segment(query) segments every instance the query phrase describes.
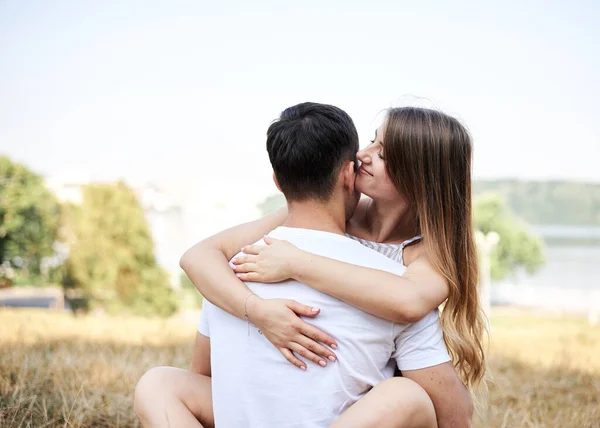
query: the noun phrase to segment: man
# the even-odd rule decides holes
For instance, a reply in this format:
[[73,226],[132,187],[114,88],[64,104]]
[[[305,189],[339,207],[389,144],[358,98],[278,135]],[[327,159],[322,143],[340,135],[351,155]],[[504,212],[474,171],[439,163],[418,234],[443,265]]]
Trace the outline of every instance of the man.
[[[301,371],[289,364],[256,328],[206,302],[202,313],[196,352],[198,369],[204,376],[185,373],[176,369],[158,369],[144,376],[136,391],[136,412],[145,426],[194,426],[196,414],[204,425],[215,423],[224,427],[327,427],[376,385],[392,377],[396,365],[403,370],[420,371],[449,362],[449,358],[444,345],[437,312],[432,312],[416,324],[402,325],[370,315],[339,300],[314,290],[296,281],[288,280],[275,286],[257,283],[246,283],[252,292],[263,298],[287,298],[327,310],[310,322],[336,338],[340,348],[337,362],[321,370]],[[346,113],[336,107],[305,102],[285,110],[278,121],[269,128],[267,146],[277,185],[287,198],[289,215],[283,226],[270,233],[272,237],[286,240],[307,251],[346,262],[401,274],[404,268],[399,264],[345,237],[345,223],[356,207],[358,196],[354,188],[355,166],[358,138],[352,121]],[[166,389],[162,398],[145,392],[159,385]],[[422,426],[427,422],[417,422],[419,415],[407,415],[404,426],[410,426],[409,416]],[[212,387],[212,403],[206,391]],[[435,424],[435,414],[428,419]]]

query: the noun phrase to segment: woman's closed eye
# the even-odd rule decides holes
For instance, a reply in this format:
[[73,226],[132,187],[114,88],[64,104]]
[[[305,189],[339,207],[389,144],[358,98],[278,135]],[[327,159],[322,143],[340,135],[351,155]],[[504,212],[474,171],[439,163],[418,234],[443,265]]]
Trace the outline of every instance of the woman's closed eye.
[[[384,156],[383,156],[382,152],[378,152],[377,154],[380,159],[384,160]],[[369,146],[375,144],[376,140],[377,139],[372,139],[374,140],[369,140],[370,142]]]

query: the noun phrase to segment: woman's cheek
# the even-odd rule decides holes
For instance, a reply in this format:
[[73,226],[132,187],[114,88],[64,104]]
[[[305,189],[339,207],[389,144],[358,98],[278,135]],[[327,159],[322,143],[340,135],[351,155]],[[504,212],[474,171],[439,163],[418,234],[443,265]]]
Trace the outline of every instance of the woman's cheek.
[[371,196],[368,193],[368,188],[366,185],[364,178],[360,175],[358,175],[355,181],[355,189],[361,193],[366,194],[367,196]]

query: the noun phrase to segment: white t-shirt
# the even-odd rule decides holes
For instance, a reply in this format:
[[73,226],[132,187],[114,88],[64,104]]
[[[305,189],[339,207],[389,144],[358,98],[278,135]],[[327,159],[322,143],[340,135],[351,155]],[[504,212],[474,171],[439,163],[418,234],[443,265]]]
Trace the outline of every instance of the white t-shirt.
[[[284,298],[322,309],[318,316],[307,321],[335,338],[339,347],[335,352],[338,358],[337,362],[329,362],[325,368],[307,361],[307,370],[303,371],[289,363],[281,354],[256,328],[229,314],[205,300],[199,324],[199,333],[210,337],[213,405],[216,426],[229,428],[242,427],[270,428],[281,427],[326,427],[374,386],[393,375],[396,365],[402,370],[422,369],[446,362],[450,359],[443,341],[442,331],[437,310],[433,311],[420,321],[410,325],[397,324],[366,313],[339,300],[293,280],[275,284],[246,283],[252,291],[263,298]],[[280,227],[269,234],[274,238],[287,240],[303,250],[349,263],[378,269],[402,275],[406,267],[344,236],[315,230]],[[365,284],[365,294],[369,289],[369,284]]]

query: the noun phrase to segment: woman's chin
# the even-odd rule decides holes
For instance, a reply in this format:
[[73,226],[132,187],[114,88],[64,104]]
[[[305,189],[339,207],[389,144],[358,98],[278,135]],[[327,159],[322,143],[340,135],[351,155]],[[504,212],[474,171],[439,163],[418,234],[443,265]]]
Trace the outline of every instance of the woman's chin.
[[367,187],[365,186],[361,186],[361,181],[358,177],[355,182],[355,190],[357,191],[362,195],[368,196],[371,197],[369,194],[368,189],[364,187]]

